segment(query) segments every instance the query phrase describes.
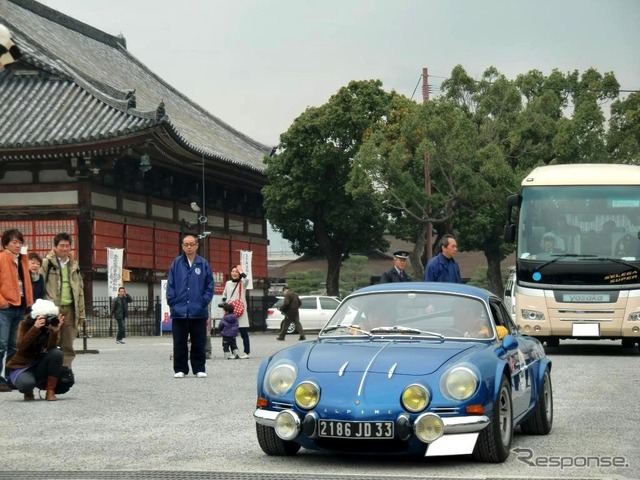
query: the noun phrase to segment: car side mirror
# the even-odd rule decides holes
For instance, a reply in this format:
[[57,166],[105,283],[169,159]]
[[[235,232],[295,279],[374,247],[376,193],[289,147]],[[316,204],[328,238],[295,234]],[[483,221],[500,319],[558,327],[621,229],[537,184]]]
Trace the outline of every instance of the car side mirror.
[[517,340],[513,335],[509,334],[502,338],[502,346],[505,351],[516,350],[518,346],[518,344]]

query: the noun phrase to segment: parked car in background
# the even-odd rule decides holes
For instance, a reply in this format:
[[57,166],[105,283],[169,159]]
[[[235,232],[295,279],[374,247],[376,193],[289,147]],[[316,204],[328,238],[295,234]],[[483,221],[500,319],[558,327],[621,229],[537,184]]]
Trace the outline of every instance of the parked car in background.
[[[318,296],[314,295],[304,296],[300,295],[301,305],[299,311],[300,321],[305,331],[310,330],[319,330],[323,327],[340,304],[340,298],[329,296]],[[276,303],[267,310],[266,326],[267,330],[280,330],[284,319],[284,315],[280,310],[285,297],[278,297]],[[288,329],[288,333],[295,333],[295,325],[291,324]]]
[[[254,415],[258,444],[267,455],[292,456],[302,448],[342,454],[397,455],[422,457],[470,455],[477,461],[497,463],[505,461],[510,453],[514,429],[519,426],[522,434],[545,435],[552,430],[553,408],[551,365],[540,342],[534,338],[520,334],[501,298],[485,290],[467,285],[427,282],[398,282],[365,287],[346,297],[314,341],[299,342],[263,360],[258,368],[256,409]],[[518,445],[543,448],[543,440],[521,438]]]

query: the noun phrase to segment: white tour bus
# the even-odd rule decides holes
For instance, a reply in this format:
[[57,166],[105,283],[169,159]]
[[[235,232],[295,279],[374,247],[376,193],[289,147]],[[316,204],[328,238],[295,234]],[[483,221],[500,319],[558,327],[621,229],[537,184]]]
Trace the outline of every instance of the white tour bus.
[[516,321],[522,333],[532,335],[552,346],[557,346],[561,338],[590,339],[621,339],[623,347],[633,347],[640,339],[640,166],[613,164],[567,164],[536,168],[523,179],[520,193],[507,198],[507,223],[505,227],[505,242],[517,241],[516,268],[513,302],[516,306]]

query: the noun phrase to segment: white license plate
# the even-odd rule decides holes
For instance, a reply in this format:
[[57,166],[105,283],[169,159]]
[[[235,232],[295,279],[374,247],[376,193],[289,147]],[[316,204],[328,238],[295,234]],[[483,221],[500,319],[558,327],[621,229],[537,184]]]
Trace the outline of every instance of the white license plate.
[[599,323],[573,323],[572,335],[578,337],[600,337],[599,328],[600,327]]
[[344,438],[386,439],[394,437],[394,423],[391,421],[369,422],[363,422],[328,420],[319,420],[318,427],[318,435],[321,437]]

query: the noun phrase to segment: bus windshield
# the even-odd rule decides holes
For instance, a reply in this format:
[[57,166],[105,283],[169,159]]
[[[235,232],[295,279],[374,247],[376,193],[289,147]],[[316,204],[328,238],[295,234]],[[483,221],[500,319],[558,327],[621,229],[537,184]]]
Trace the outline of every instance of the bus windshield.
[[608,259],[614,259],[629,262],[637,268],[640,261],[640,185],[608,185],[606,186],[531,186],[522,188],[522,201],[519,219],[517,257],[522,260],[535,260],[539,262],[572,263],[583,263],[590,260],[600,261]]

